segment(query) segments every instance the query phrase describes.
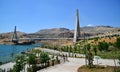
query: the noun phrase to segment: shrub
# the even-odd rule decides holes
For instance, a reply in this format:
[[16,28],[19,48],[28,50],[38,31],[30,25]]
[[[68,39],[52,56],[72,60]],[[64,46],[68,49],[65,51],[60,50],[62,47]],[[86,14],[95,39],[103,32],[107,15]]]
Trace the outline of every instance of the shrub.
[[89,52],[91,48],[90,44],[87,44],[86,46],[85,44],[85,47]]
[[107,51],[109,46],[110,45],[106,42],[99,42],[98,45],[98,49],[101,51],[105,51],[103,50]]
[[25,58],[22,54],[21,56],[17,56],[16,59],[16,63],[13,68],[13,72],[19,72],[24,68],[24,64]]
[[29,64],[30,65],[36,64],[36,62],[35,58],[36,58],[35,54],[29,54],[28,57],[27,61]]
[[115,46],[120,49],[120,38],[117,38],[116,43],[115,41]]
[[41,52],[40,57],[40,59],[41,63],[45,63],[49,61],[50,59],[48,53],[44,52]]

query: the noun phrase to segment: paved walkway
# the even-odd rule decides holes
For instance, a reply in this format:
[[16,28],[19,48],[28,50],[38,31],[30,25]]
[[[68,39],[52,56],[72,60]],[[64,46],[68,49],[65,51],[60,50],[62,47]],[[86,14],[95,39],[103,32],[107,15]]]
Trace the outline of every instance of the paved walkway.
[[36,72],[77,72],[77,69],[81,66],[85,64],[85,60],[83,58],[79,59],[80,58],[69,58],[69,62],[65,62],[65,63],[53,66],[43,69],[39,71]]
[[[61,64],[53,66],[43,69],[39,71],[36,72],[77,72],[77,70],[80,66],[85,65],[85,59],[83,58],[69,58],[69,62],[68,62]],[[114,66],[114,61],[111,59],[102,59],[98,60],[99,65],[103,65],[108,66],[106,65],[113,66]],[[120,66],[118,63],[118,60],[116,60],[116,65],[119,66]],[[95,59],[94,64],[97,64]]]
[[0,66],[1,69],[5,69],[5,71],[10,70],[10,67],[12,69],[15,63],[11,62],[4,64]]
[[[85,65],[85,59],[83,58],[68,58],[69,61],[64,63],[49,67],[38,71],[36,72],[77,72],[77,70],[80,66]],[[108,66],[106,65],[113,66],[114,66],[114,62],[113,59],[99,59],[98,62],[99,65],[103,65]],[[11,62],[0,66],[0,68],[8,70],[9,68],[13,68],[13,65],[16,64]],[[116,65],[119,66],[120,66],[118,63],[118,60],[116,60]],[[94,64],[97,64],[97,62],[95,59]]]

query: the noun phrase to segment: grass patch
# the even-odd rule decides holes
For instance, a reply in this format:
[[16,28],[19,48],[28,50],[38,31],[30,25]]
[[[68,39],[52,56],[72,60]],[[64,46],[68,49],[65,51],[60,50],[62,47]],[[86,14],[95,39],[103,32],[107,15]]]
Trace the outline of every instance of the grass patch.
[[[112,66],[106,66],[108,67],[100,66],[95,66],[92,68],[90,70],[88,66],[83,66],[79,68],[78,71],[79,72],[114,72],[114,67]],[[116,67],[117,71],[116,69],[116,72],[120,72],[120,67]]]
[[119,50],[115,50],[104,52],[105,53],[99,52],[98,51],[98,56],[100,56],[102,58],[113,59],[113,58],[117,59],[120,54],[120,50],[118,49]]

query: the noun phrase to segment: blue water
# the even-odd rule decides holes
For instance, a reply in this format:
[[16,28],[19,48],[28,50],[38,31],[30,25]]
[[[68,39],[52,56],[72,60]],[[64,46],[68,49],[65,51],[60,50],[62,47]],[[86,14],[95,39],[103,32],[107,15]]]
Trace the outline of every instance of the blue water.
[[15,59],[16,56],[22,52],[25,51],[29,50],[33,48],[41,46],[40,44],[26,45],[8,45],[0,44],[0,62],[5,63],[10,61],[14,59]]

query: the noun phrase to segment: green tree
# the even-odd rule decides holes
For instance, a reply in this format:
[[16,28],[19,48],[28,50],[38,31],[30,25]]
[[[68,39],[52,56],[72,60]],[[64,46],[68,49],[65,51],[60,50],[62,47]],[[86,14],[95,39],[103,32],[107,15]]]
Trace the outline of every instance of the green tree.
[[68,52],[68,46],[64,46],[63,49],[63,51]]
[[36,63],[37,63],[36,59],[36,55],[32,53],[31,52],[28,56],[27,63],[28,61],[29,67],[31,65],[33,66],[28,68],[29,71],[36,72],[37,70],[37,68]]
[[32,67],[32,72],[36,72],[37,70],[37,66],[34,64]]
[[86,44],[84,48],[86,48],[89,52],[91,48],[90,44]]
[[80,53],[80,43],[79,45],[78,43],[77,48],[78,53]]
[[74,45],[74,49],[73,47],[74,53],[77,51],[77,45]]
[[16,59],[16,63],[13,68],[13,72],[20,72],[22,69],[23,71],[23,69],[25,65],[25,56],[23,55],[19,55],[21,56],[17,56]]
[[34,58],[36,58],[35,54],[32,53],[28,55],[28,57],[27,61],[29,65],[37,64],[36,63],[36,59]]
[[40,59],[41,63],[45,63],[46,66],[47,61],[48,63],[50,59],[48,53],[44,52],[41,52],[40,55]]
[[[93,65],[93,55],[91,51],[91,46],[92,45],[88,44],[86,46],[85,44],[84,50],[86,57],[86,58],[88,61],[89,68],[91,68]],[[86,64],[88,63],[86,62],[85,60]]]
[[87,59],[88,61],[89,62],[90,62],[89,58],[90,60],[88,52],[89,54],[90,52],[91,46],[89,45],[91,44],[87,44],[83,46],[85,47],[83,48],[85,56],[85,62],[87,66]]
[[117,38],[115,44],[116,47],[120,49],[120,38]]
[[106,42],[99,42],[98,45],[98,49],[101,51],[107,51],[109,46],[110,45]]
[[89,68],[92,68],[93,64],[93,56],[92,52],[88,52],[87,57]]
[[93,49],[96,56],[97,54],[97,49],[96,45],[93,45]]

